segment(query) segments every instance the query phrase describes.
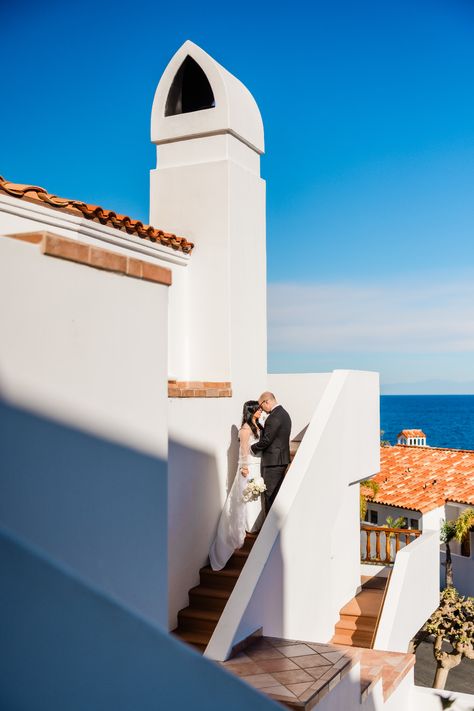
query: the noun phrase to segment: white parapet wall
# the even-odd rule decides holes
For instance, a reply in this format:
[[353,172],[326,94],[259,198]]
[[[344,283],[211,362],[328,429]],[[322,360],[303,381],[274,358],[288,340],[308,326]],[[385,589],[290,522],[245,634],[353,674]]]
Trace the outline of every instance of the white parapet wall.
[[87,583],[74,573],[0,528],[0,558],[2,562],[2,583],[0,593],[0,627],[2,631],[2,645],[8,650],[0,667],[0,708],[6,711],[10,709],[33,709],[37,711],[82,711],[89,708],[105,711],[154,711],[167,708],[214,711],[250,709],[254,711],[277,710],[279,705],[225,670],[210,662],[151,622]]
[[[471,556],[462,556],[451,552],[454,585],[457,591],[464,596],[474,596],[474,534],[471,533]],[[445,588],[445,551],[440,550],[440,588]]]
[[446,690],[414,686],[411,697],[411,706],[407,707],[410,711],[442,711],[442,709],[448,708],[452,711],[471,711],[474,707],[474,694],[468,694]]
[[262,625],[265,634],[295,639],[326,641],[331,638],[341,607],[352,597],[360,582],[358,486],[354,483],[377,472],[379,467],[379,433],[378,374],[352,371],[335,371],[331,376],[317,405],[296,456],[217,626],[205,654],[213,659],[225,659],[234,645]]
[[274,394],[277,400],[290,414],[292,421],[292,428],[291,437],[299,439],[312,418],[317,404],[320,400],[325,389],[331,377],[331,373],[298,373],[294,374],[268,374],[267,389]]
[[439,603],[439,545],[438,532],[425,530],[421,536],[397,553],[377,631],[374,648],[397,652],[407,652],[410,641],[437,607]]
[[[0,524],[58,560],[95,586],[163,626],[167,626],[167,468],[168,446],[167,405],[167,286],[43,254],[39,245],[0,235],[0,297],[2,303],[0,361],[2,464],[0,475]],[[43,221],[35,221],[36,205],[28,222],[18,215],[0,213],[0,233],[44,230],[58,219],[55,211],[39,207]],[[110,239],[123,242],[122,247],[96,239],[94,247],[118,249],[114,254],[127,254],[128,243],[118,230],[107,229]],[[68,233],[68,250],[91,244],[95,237]],[[64,230],[53,233],[56,240],[64,238]],[[129,253],[135,258],[146,256],[133,250]],[[30,209],[12,204],[10,209]]]

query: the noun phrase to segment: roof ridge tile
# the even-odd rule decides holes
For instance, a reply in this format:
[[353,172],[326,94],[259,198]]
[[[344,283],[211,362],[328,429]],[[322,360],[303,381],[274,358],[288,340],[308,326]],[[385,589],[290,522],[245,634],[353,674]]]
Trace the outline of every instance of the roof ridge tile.
[[172,233],[167,233],[143,222],[132,218],[127,215],[122,215],[97,205],[89,204],[82,201],[64,198],[50,193],[43,187],[26,184],[14,183],[0,176],[0,191],[12,197],[32,202],[39,202],[55,209],[60,209],[75,215],[79,213],[86,219],[97,220],[102,224],[111,226],[116,229],[124,230],[129,234],[134,234],[143,239],[148,239],[153,242],[158,242],[163,245],[190,255],[195,245],[183,237],[178,236]]

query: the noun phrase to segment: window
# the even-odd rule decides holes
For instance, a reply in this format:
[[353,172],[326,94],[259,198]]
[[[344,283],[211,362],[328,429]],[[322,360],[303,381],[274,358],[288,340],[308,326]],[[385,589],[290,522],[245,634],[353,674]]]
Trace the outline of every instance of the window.
[[369,513],[370,515],[370,523],[373,524],[377,524],[378,522],[378,512],[373,510],[372,509]]
[[410,529],[413,529],[418,530],[419,526],[419,524],[418,519],[411,518],[410,521]]
[[461,555],[466,557],[470,557],[471,553],[470,538],[470,534],[468,534],[466,538],[461,542]]
[[211,108],[215,107],[215,100],[211,86],[204,72],[194,59],[187,55],[178,71],[172,83],[167,99],[165,111],[165,116],[172,116]]

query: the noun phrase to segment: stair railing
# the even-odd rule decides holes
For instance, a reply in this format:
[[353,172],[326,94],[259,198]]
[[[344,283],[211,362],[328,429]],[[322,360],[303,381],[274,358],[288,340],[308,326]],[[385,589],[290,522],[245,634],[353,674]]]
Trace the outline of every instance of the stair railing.
[[414,540],[421,535],[422,531],[414,529],[406,529],[372,525],[361,523],[361,562],[380,563],[387,565],[392,565],[395,561],[396,556],[400,549],[408,545]]

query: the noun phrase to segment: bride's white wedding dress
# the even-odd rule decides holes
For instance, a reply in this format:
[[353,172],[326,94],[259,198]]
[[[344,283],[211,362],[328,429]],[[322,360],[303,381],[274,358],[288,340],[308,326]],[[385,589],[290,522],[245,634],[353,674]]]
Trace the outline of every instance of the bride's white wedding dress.
[[[240,444],[238,469],[220,516],[216,535],[209,552],[210,563],[213,570],[222,570],[235,550],[241,548],[244,542],[246,532],[255,532],[259,529],[263,520],[263,516],[261,499],[246,504],[243,500],[243,492],[248,482],[252,479],[260,476],[260,457],[255,456],[251,453],[250,446],[258,441],[250,430],[250,436],[242,428],[239,433]],[[248,477],[244,477],[241,473],[242,466],[247,466],[249,471]]]

